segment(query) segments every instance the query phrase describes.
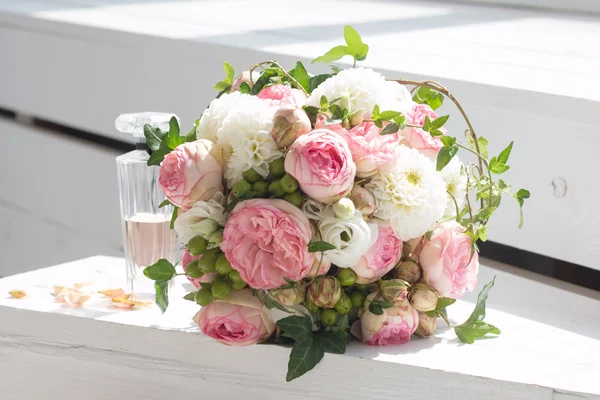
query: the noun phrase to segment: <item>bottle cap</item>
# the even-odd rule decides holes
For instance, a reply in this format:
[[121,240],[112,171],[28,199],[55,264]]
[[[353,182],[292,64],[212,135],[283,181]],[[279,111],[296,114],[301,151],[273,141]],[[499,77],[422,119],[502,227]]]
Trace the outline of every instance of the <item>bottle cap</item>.
[[145,141],[144,131],[143,130],[145,125],[147,124],[164,132],[169,131],[169,120],[174,116],[180,124],[179,117],[172,113],[148,112],[142,112],[138,113],[121,114],[115,121],[115,126],[117,130],[123,133],[132,135],[138,141]]

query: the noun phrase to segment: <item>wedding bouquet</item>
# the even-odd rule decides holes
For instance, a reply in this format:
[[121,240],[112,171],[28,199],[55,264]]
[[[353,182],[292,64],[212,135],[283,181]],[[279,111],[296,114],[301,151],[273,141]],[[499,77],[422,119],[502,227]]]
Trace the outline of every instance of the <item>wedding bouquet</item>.
[[[184,273],[196,289],[184,297],[202,306],[194,318],[203,333],[224,344],[238,346],[267,342],[292,345],[287,377],[288,382],[313,368],[327,352],[344,353],[352,334],[368,345],[400,344],[435,333],[437,317],[446,320],[462,342],[470,343],[487,334],[500,334],[500,329],[484,321],[486,297],[494,281],[484,286],[472,315],[462,325],[452,326],[445,309],[476,286],[479,263],[477,241],[486,241],[488,221],[506,194],[516,199],[521,206],[530,193],[525,188],[513,193],[505,182],[493,179],[507,170],[512,143],[496,156],[489,158],[486,139],[477,136],[461,105],[448,90],[436,82],[394,81],[355,63],[365,59],[369,48],[349,25],[344,30],[346,45],[337,46],[312,62],[329,63],[347,56],[355,58],[352,69],[333,68],[329,74],[311,75],[300,61],[289,71],[273,60],[257,64],[237,77],[232,66],[225,62],[226,79],[214,85],[219,93],[185,137],[173,117],[168,133],[146,126],[145,133],[151,153],[148,165],[160,165],[160,185],[174,210],[172,225],[184,247],[182,261]],[[155,281],[156,303],[164,309],[168,306],[168,283],[176,274],[175,266],[163,259],[145,269],[144,274]],[[435,113],[446,97],[454,102],[467,125],[464,145],[446,131],[445,124],[450,116]],[[459,150],[472,157],[475,162],[462,163],[457,156]]]

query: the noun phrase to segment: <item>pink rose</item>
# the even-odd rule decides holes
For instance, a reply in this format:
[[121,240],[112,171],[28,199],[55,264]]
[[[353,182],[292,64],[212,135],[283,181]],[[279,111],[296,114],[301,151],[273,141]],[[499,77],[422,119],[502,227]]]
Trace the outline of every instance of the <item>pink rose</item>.
[[471,239],[465,233],[465,229],[455,221],[448,221],[437,226],[433,232],[430,241],[425,240],[419,255],[419,261],[423,271],[424,279],[444,297],[457,298],[461,297],[466,290],[472,291],[476,287],[479,264],[476,251],[470,263],[471,249]]
[[207,306],[201,308],[195,318],[202,332],[223,344],[235,346],[248,346],[266,340],[275,331],[275,324],[263,311],[263,305],[261,301],[252,295],[251,288],[233,291],[225,298],[221,300],[215,300]]
[[290,147],[285,160],[285,171],[297,180],[301,189],[309,196],[316,200],[326,204],[334,202],[348,194],[352,189],[356,172],[356,167],[349,149],[345,141],[331,130],[319,129],[299,137]]
[[378,225],[378,236],[376,241],[370,248],[351,269],[355,271],[358,277],[356,282],[360,284],[372,283],[378,280],[395,267],[402,254],[402,241],[396,237],[392,228],[387,223],[382,223]]
[[[374,292],[368,296],[365,304],[365,308],[360,318],[360,335],[363,342],[368,345],[376,345],[380,346],[392,344],[402,344],[408,342],[418,326],[419,320],[418,312],[406,301],[388,308],[382,309],[383,313],[380,316],[370,312],[368,307],[369,301],[376,299],[381,299]],[[353,332],[357,329],[353,326]]]
[[[193,278],[187,277],[187,278],[197,290],[200,288],[200,283],[207,282],[212,282],[217,275],[217,272],[208,273],[200,278]],[[183,268],[184,272],[186,271],[188,264],[192,262],[200,259],[203,255],[194,256],[189,253],[186,248],[184,250],[181,261]]]
[[[409,147],[414,148],[432,160],[436,160],[438,153],[443,146],[443,144],[439,138],[431,136],[431,134],[419,128],[407,127],[402,131],[402,135],[404,138],[401,142]],[[422,126],[425,121],[425,117],[428,116],[432,121],[439,117],[428,105],[422,104],[414,104],[411,110],[406,115],[406,122],[412,124]],[[445,134],[447,130],[444,128],[439,129]]]
[[257,97],[266,101],[270,106],[277,107],[288,105],[292,105],[300,108],[306,104],[307,97],[303,92],[297,89],[292,89],[289,85],[279,84],[269,86],[261,90]]
[[160,166],[159,184],[167,198],[175,205],[185,209],[190,207],[195,201],[205,201],[211,199],[215,193],[223,191],[222,181],[223,177],[223,160],[222,149],[217,145],[205,139],[195,141],[182,144],[166,155]]
[[329,124],[324,127],[335,132],[342,136],[347,143],[351,152],[353,160],[356,164],[356,175],[360,178],[367,178],[373,176],[378,172],[379,168],[394,159],[399,142],[399,137],[397,132],[393,134],[385,135],[380,134],[382,128],[379,128],[371,122],[364,122],[346,131],[340,124]]
[[272,289],[286,284],[284,277],[298,282],[306,275],[313,265],[314,257],[313,253],[308,252],[308,244],[312,236],[312,229],[309,221],[302,211],[286,201],[275,199],[255,199],[245,201],[237,205],[230,215],[224,230],[221,248],[234,269],[239,271],[241,278],[253,288],[258,289]]

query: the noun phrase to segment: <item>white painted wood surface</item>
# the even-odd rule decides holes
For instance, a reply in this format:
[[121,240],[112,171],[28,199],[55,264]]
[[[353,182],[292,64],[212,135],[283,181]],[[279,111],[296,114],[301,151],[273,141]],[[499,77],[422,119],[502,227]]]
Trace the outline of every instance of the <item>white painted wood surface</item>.
[[[193,398],[252,399],[346,399],[350,398],[395,399],[600,399],[600,301],[598,293],[581,290],[577,295],[573,287],[547,279],[536,281],[534,275],[518,272],[506,266],[489,263],[480,272],[480,284],[497,274],[497,283],[489,298],[487,319],[500,327],[503,332],[499,338],[479,341],[473,345],[460,345],[451,331],[443,329],[433,338],[413,341],[401,346],[371,347],[353,343],[345,355],[327,355],[314,371],[288,385],[284,380],[289,350],[277,346],[225,347],[197,333],[190,319],[197,307],[179,298],[183,287],[177,287],[171,297],[173,307],[162,317],[157,310],[125,311],[108,308],[106,299],[93,298],[81,309],[64,308],[54,302],[50,293],[53,284],[68,285],[78,282],[95,282],[98,288],[123,284],[124,276],[122,258],[95,257],[75,262],[0,279],[0,390],[3,400],[18,400],[39,398],[82,399],[189,399]],[[465,318],[471,311],[475,296],[471,294],[451,308],[450,317],[457,320]],[[8,291],[16,288],[26,290],[29,297],[19,300],[6,297]]]
[[[600,220],[591,199],[600,197],[600,186],[594,176],[596,151],[600,146],[600,132],[594,117],[600,113],[600,46],[600,17],[455,4],[450,2],[360,1],[319,0],[279,2],[264,0],[249,3],[244,1],[156,0],[6,0],[0,3],[0,106],[119,139],[112,121],[121,112],[148,110],[176,112],[187,128],[214,96],[212,85],[223,77],[220,61],[229,60],[239,71],[260,60],[275,58],[288,67],[298,58],[305,62],[341,41],[343,24],[353,24],[372,48],[365,65],[375,67],[390,77],[441,80],[463,103],[478,132],[489,139],[496,154],[512,139],[516,142],[506,180],[533,193],[525,209],[526,226],[517,232],[518,208],[509,199],[492,222],[489,239],[505,244],[600,270],[600,246],[588,245],[600,240]],[[440,111],[454,114],[448,124],[450,131],[460,137],[465,127],[449,104]],[[101,244],[112,248],[121,231],[114,223],[108,236]],[[116,215],[107,209],[97,209],[104,221],[115,221]],[[101,170],[103,182],[114,182],[113,170]],[[29,244],[24,242],[14,248],[25,253]],[[287,18],[289,7],[294,9],[295,18]],[[35,195],[31,190],[22,193],[26,198]],[[51,218],[62,220],[58,211]]]

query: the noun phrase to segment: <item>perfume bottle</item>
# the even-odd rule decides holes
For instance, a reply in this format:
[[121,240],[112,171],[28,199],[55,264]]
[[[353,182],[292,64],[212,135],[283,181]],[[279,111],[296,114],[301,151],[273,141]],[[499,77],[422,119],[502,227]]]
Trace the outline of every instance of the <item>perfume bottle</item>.
[[125,134],[134,135],[136,146],[135,150],[117,157],[118,178],[126,270],[129,291],[137,298],[147,300],[154,300],[154,282],[143,275],[144,268],[163,258],[174,264],[177,246],[175,232],[170,229],[170,222],[173,210],[171,205],[158,208],[165,197],[158,183],[159,167],[146,165],[150,155],[143,132],[145,123],[166,132],[169,128],[169,121],[173,114],[147,112],[121,115],[115,121],[116,129]]

